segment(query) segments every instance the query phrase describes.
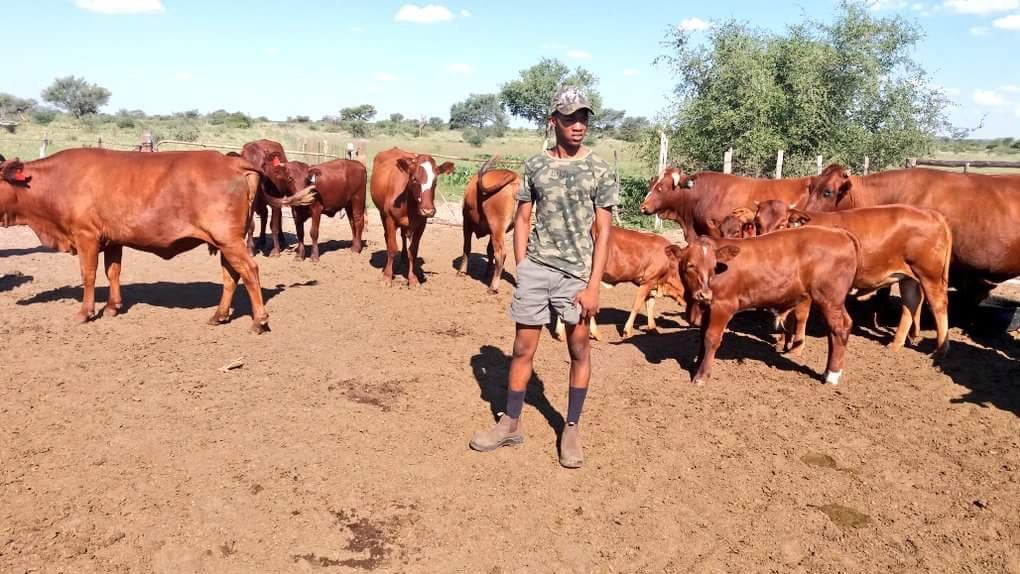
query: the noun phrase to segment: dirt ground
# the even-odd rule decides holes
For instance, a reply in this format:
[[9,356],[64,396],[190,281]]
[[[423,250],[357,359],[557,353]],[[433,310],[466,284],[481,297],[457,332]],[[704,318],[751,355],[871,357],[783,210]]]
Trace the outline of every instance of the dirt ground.
[[[82,293],[76,259],[42,250],[28,228],[0,229],[0,572],[487,572],[1020,572],[1020,341],[1006,335],[953,333],[949,357],[937,368],[928,357],[934,333],[928,329],[922,348],[893,353],[882,346],[890,335],[857,329],[850,344],[846,374],[838,387],[820,385],[826,342],[814,328],[803,360],[793,361],[772,352],[764,314],[742,314],[725,337],[712,382],[700,388],[688,384],[698,340],[672,301],[660,301],[662,331],[623,341],[613,327],[594,349],[594,375],[584,418],[585,468],[569,472],[557,464],[556,440],[566,405],[567,354],[563,344],[543,337],[524,416],[526,443],[485,455],[468,450],[468,438],[502,408],[513,328],[506,314],[512,290],[508,281],[495,297],[484,290],[482,256],[471,259],[472,277],[457,277],[453,265],[461,246],[460,229],[432,224],[422,242],[426,284],[418,290],[380,286],[381,225],[370,222],[366,252],[350,253],[348,222],[329,220],[323,227],[324,254],[320,263],[258,257],[273,332],[258,337],[249,332],[248,297],[238,290],[235,321],[220,327],[207,326],[220,292],[218,260],[200,248],[170,261],[129,250],[124,256],[125,314],[79,326],[71,324]],[[604,292],[600,324],[622,324],[635,288],[623,286]]]

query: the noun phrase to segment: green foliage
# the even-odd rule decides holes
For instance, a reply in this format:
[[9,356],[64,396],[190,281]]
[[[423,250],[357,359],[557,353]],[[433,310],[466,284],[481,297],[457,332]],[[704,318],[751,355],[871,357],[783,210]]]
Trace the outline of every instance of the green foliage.
[[459,164],[455,167],[454,171],[444,177],[448,186],[463,189],[472,176],[476,174],[478,167],[474,165]]
[[484,143],[487,137],[485,130],[472,127],[467,127],[462,132],[463,140],[474,147],[481,147]]
[[390,122],[395,124],[399,124],[403,122],[405,118],[404,114],[398,113],[391,113],[389,117]]
[[363,104],[358,106],[342,108],[340,111],[340,120],[350,122],[358,121],[361,122],[369,122],[374,118],[377,112],[373,105]]
[[601,97],[597,90],[598,79],[594,74],[578,66],[573,72],[559,60],[544,58],[537,64],[520,72],[520,78],[509,82],[503,85],[499,95],[503,104],[512,115],[528,120],[538,127],[544,126],[549,115],[551,100],[557,89],[563,85],[573,85],[584,89],[593,108],[597,115],[601,110]]
[[616,137],[624,141],[635,143],[639,142],[648,133],[653,129],[648,119],[642,116],[634,117],[625,117],[616,131]]
[[168,131],[169,139],[187,142],[194,142],[198,140],[201,134],[199,127],[194,122],[186,121],[173,124],[168,127]]
[[591,120],[591,130],[599,135],[615,137],[627,113],[623,110],[619,110],[608,108],[603,108],[598,115],[594,116]]
[[360,120],[348,120],[342,122],[341,126],[345,131],[349,132],[352,136],[360,138],[367,137],[371,134],[370,124],[366,121]]
[[36,101],[29,98],[22,98],[6,93],[0,93],[0,118],[4,118],[7,114],[16,115],[21,115],[35,107]]
[[649,229],[654,228],[654,216],[645,215],[641,214],[639,207],[648,192],[649,184],[647,178],[631,176],[620,176],[620,202],[617,208],[616,212],[622,224],[627,227],[638,227]]
[[293,117],[288,116],[287,120],[288,122],[303,123],[310,123],[310,117],[306,115],[298,115]]
[[507,117],[499,98],[498,94],[471,94],[465,100],[452,105],[450,111],[450,129],[461,129],[469,127],[481,129],[496,125],[506,125]]
[[38,108],[33,109],[30,115],[32,121],[41,125],[47,125],[55,120],[59,113],[58,111],[50,108]]
[[43,100],[69,113],[77,119],[90,114],[94,114],[107,103],[111,94],[108,90],[97,85],[88,83],[84,78],[78,78],[74,76],[68,76],[63,78],[58,78],[42,92],[41,96]]
[[116,118],[115,122],[118,128],[125,129],[134,128],[136,125],[135,118],[131,116],[127,109],[119,109],[115,117]]
[[438,117],[430,117],[428,120],[428,127],[432,129],[437,131],[442,130],[446,128],[446,122],[442,118]]
[[[773,170],[777,149],[785,150],[785,172],[790,175],[810,170],[816,155],[861,169],[864,156],[870,156],[872,169],[901,164],[905,157],[929,151],[936,135],[951,129],[946,117],[947,99],[910,55],[920,36],[916,26],[900,17],[878,18],[862,3],[844,1],[831,25],[813,20],[792,26],[783,34],[768,33],[731,20],[714,26],[705,45],[694,45],[685,31],[672,30],[667,42],[672,52],[658,59],[668,64],[678,78],[674,114],[670,120],[671,158],[693,168],[721,169],[723,150],[733,146],[735,171],[761,176]],[[645,137],[644,156],[650,165],[658,155],[657,140]]]

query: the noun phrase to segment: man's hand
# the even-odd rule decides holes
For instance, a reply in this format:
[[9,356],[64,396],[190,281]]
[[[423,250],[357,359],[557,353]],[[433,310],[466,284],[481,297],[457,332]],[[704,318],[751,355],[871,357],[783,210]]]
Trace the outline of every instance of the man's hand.
[[579,292],[575,297],[575,303],[581,306],[581,319],[585,321],[596,315],[599,310],[599,289],[597,283],[594,287],[590,286]]

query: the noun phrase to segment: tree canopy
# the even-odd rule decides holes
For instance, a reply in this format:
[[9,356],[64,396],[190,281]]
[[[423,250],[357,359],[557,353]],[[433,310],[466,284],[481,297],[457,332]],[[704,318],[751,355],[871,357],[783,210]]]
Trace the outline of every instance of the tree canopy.
[[499,98],[497,94],[471,94],[465,100],[452,105],[450,111],[450,129],[462,129],[468,127],[472,127],[480,129],[498,125],[505,126],[507,122],[507,117]]
[[[784,149],[787,173],[810,173],[816,155],[860,169],[866,155],[876,169],[902,163],[905,157],[927,150],[938,135],[952,129],[945,114],[949,101],[912,57],[912,51],[921,36],[917,26],[899,16],[880,18],[860,2],[843,1],[832,24],[811,20],[790,27],[783,33],[769,33],[732,20],[714,26],[703,44],[695,44],[689,34],[681,30],[672,30],[666,42],[669,52],[657,60],[668,64],[678,79],[668,129],[671,134],[671,157],[697,168],[720,169],[724,150],[734,147],[734,161],[746,174],[763,175],[773,169],[777,150]],[[644,153],[651,159],[658,147],[649,140]]]
[[97,113],[99,109],[107,103],[111,94],[109,90],[95,84],[88,83],[85,79],[72,76],[55,79],[53,83],[42,92],[41,96],[43,100],[69,113],[76,118]]
[[573,85],[584,89],[596,114],[601,110],[601,97],[597,90],[598,80],[594,74],[580,67],[572,71],[559,60],[543,58],[539,63],[520,72],[520,77],[503,85],[499,97],[505,107],[513,115],[527,120],[539,127],[545,126],[549,113],[549,107],[553,96],[558,88],[563,85]]

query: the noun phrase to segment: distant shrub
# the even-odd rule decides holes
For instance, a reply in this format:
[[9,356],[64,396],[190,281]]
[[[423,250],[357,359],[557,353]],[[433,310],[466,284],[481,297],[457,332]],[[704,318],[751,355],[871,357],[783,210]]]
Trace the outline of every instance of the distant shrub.
[[128,129],[133,128],[136,126],[134,118],[127,116],[122,116],[117,118],[116,123],[117,127],[123,129]]
[[30,116],[33,122],[42,125],[47,125],[55,120],[59,112],[55,110],[46,108],[36,108],[31,112]]
[[303,123],[310,123],[310,117],[306,115],[297,115],[299,116],[288,117],[287,120],[288,122]]
[[472,128],[468,128],[462,131],[462,137],[464,141],[475,147],[481,147],[484,143],[486,139],[486,135],[483,130]]
[[190,122],[184,122],[171,125],[167,128],[168,139],[186,142],[194,142],[198,140],[201,134],[200,130],[197,126]]

